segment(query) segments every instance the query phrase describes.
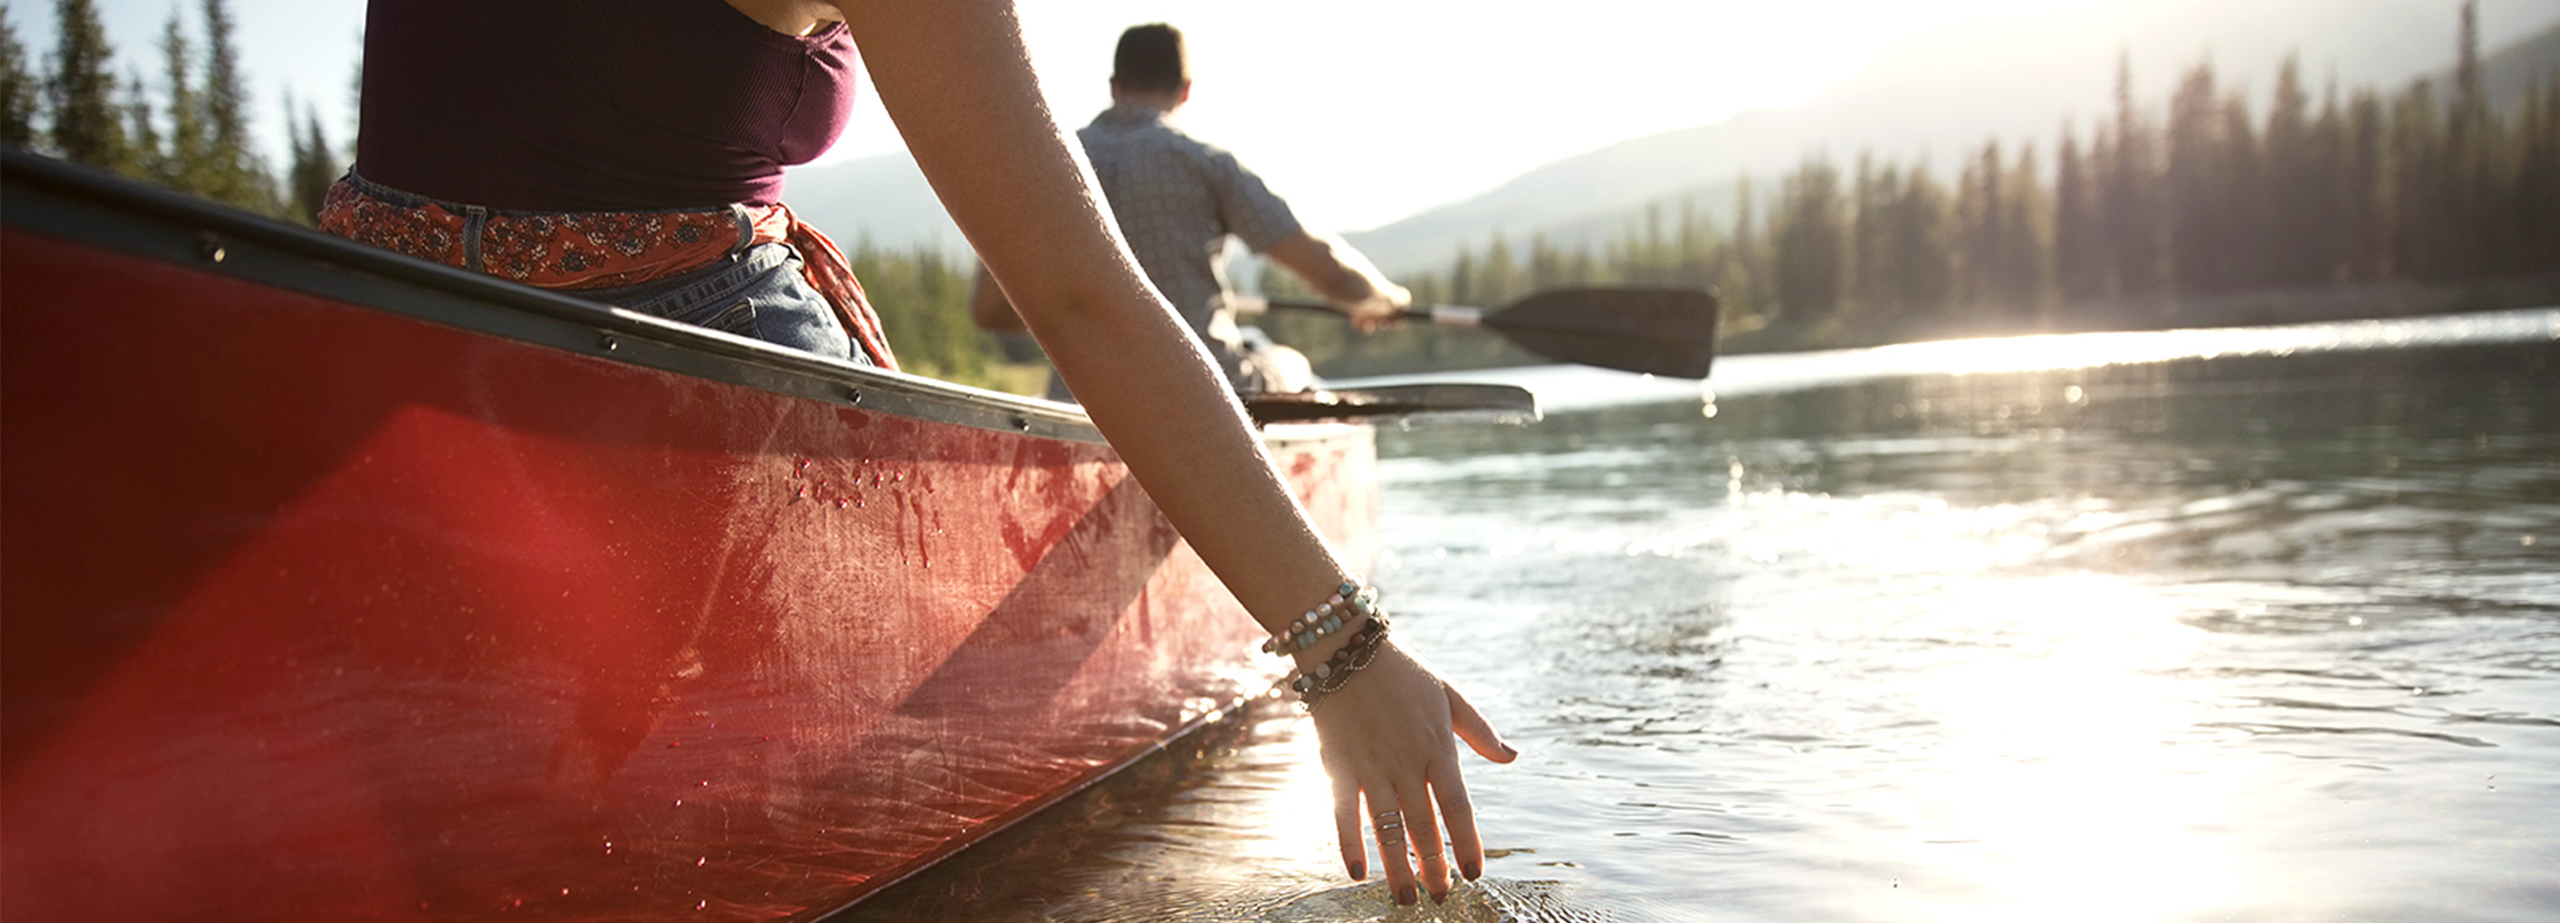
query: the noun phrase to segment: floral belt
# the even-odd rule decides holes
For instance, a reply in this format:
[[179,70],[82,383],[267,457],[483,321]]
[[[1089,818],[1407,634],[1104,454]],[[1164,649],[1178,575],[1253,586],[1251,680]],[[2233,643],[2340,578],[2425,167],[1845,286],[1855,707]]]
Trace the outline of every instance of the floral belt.
[[416,202],[395,201],[367,190],[371,184],[350,175],[331,186],[319,215],[322,230],[365,244],[538,287],[571,291],[617,288],[673,277],[702,267],[733,251],[760,243],[783,242],[800,251],[804,279],[831,304],[843,329],[883,368],[898,368],[878,318],[838,246],[780,204],[765,206],[732,205],[715,209],[624,212],[515,212],[441,203],[415,196]]

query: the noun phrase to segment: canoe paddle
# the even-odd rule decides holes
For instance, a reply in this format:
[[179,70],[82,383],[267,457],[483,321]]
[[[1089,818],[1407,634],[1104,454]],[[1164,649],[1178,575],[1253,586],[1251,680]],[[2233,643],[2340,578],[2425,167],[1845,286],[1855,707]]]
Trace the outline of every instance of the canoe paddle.
[[[1713,292],[1692,288],[1587,288],[1553,290],[1528,297],[1500,310],[1448,305],[1417,305],[1405,310],[1406,317],[1445,326],[1480,326],[1533,353],[1560,361],[1665,376],[1696,379],[1707,377],[1714,356],[1719,305]],[[1320,300],[1240,296],[1232,300],[1238,310],[1272,309],[1319,310],[1341,316],[1341,311]]]
[[1240,395],[1251,417],[1260,424],[1333,420],[1374,422],[1392,418],[1458,416],[1516,424],[1536,421],[1542,416],[1533,393],[1517,386],[1482,384],[1419,384]]

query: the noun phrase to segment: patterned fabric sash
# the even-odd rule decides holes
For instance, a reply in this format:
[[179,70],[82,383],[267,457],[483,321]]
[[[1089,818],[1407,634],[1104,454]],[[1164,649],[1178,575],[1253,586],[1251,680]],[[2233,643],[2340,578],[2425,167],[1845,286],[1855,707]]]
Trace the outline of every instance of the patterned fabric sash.
[[817,229],[799,220],[786,206],[729,206],[718,209],[632,212],[503,212],[472,206],[451,206],[421,198],[414,204],[376,196],[349,178],[342,178],[330,188],[319,216],[322,230],[361,243],[542,288],[576,291],[624,287],[672,277],[704,266],[735,249],[770,242],[788,243],[801,254],[803,279],[829,302],[845,330],[882,368],[898,368],[878,318],[840,249]]

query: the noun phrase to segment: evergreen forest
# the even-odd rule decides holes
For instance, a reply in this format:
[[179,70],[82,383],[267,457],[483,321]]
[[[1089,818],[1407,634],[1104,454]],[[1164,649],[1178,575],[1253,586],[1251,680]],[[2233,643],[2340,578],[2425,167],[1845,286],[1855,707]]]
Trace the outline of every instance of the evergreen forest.
[[[1690,202],[1648,207],[1645,220],[1601,246],[1560,247],[1542,236],[1462,248],[1443,270],[1403,279],[1420,301],[1497,307],[1537,291],[1578,286],[1708,286],[1723,297],[1724,352],[1829,348],[1983,335],[2260,324],[2501,308],[2560,303],[2560,69],[2532,82],[2520,101],[2496,107],[2484,89],[2475,6],[2466,2],[2457,21],[2456,65],[2448,79],[2421,78],[2395,90],[2309,86],[2296,59],[2280,66],[2267,111],[2260,115],[2203,60],[2181,74],[2164,106],[2136,100],[2130,66],[2119,57],[2111,115],[2087,126],[2064,124],[2054,150],[1987,139],[1947,170],[1863,153],[1848,165],[1815,153],[1770,187],[1743,176],[1729,224],[1709,220]],[[1533,361],[1489,337],[1413,327],[1359,338],[1319,318],[1271,316],[1263,325],[1335,375]],[[1266,288],[1295,289],[1275,272]]]

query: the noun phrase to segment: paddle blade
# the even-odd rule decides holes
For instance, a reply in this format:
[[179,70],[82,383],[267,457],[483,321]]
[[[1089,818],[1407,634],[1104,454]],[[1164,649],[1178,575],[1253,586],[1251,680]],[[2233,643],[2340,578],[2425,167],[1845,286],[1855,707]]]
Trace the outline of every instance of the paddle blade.
[[1525,349],[1556,360],[1657,375],[1694,379],[1707,377],[1715,352],[1719,305],[1714,293],[1701,289],[1608,289],[1559,289],[1536,295],[1483,319],[1482,323]]

